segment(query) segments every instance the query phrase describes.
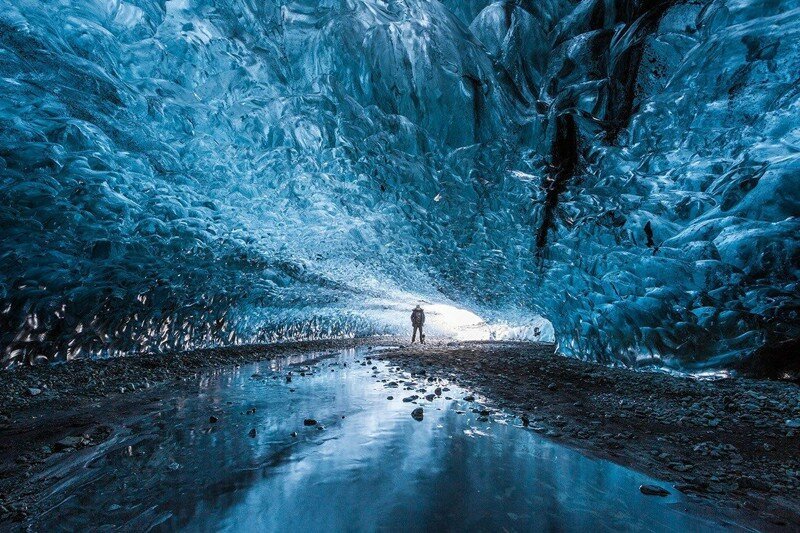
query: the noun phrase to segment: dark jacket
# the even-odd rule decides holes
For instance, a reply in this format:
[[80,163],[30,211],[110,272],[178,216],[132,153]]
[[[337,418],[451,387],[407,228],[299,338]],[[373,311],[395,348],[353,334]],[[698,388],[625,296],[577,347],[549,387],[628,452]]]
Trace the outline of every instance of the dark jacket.
[[425,317],[423,309],[417,309],[415,308],[412,312],[411,317],[411,321],[413,326],[422,326],[425,321]]

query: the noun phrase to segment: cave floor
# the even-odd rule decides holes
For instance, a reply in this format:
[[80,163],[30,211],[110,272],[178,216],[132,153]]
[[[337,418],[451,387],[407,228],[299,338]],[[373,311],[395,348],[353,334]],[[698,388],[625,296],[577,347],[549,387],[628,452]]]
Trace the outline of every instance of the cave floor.
[[517,424],[592,457],[603,458],[661,480],[686,499],[746,526],[765,531],[800,528],[800,454],[800,387],[792,383],[734,378],[705,380],[656,372],[634,372],[554,356],[552,346],[528,343],[441,341],[422,346],[391,338],[373,338],[225,348],[154,356],[141,356],[14,369],[0,375],[0,521],[21,527],[43,510],[40,496],[53,482],[53,472],[73,462],[80,452],[107,442],[131,421],[158,409],[164,398],[176,396],[181,387],[245,364],[302,357],[304,362],[327,358],[347,348],[374,349],[372,358],[424,380],[447,380],[481,397],[485,407],[515,415]]

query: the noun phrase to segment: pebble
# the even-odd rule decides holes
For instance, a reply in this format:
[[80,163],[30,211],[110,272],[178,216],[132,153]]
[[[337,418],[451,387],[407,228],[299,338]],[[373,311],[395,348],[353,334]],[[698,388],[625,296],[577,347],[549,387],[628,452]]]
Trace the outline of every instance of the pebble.
[[415,409],[411,412],[412,419],[413,418],[418,421],[422,421],[424,416],[424,412],[422,407],[419,407]]
[[659,486],[648,484],[644,484],[639,487],[640,493],[647,495],[664,497],[669,495],[671,493],[663,488]]
[[303,421],[304,426],[313,426],[317,424],[317,422],[316,420],[311,418],[304,419],[304,423]]
[[38,388],[32,387],[31,387],[27,389],[27,392],[29,396],[36,396],[42,393],[42,390]]
[[53,447],[55,451],[61,451],[77,447],[83,442],[83,438],[74,436],[68,436],[56,442]]
[[685,463],[687,464],[673,462],[668,465],[671,469],[676,471],[679,472],[686,472],[694,468],[695,467],[691,464]]
[[257,434],[257,432],[255,428],[254,428],[250,430],[248,434],[250,438],[255,438]]
[[209,418],[209,422],[211,423],[215,423],[219,421],[218,417],[214,416],[210,416]]

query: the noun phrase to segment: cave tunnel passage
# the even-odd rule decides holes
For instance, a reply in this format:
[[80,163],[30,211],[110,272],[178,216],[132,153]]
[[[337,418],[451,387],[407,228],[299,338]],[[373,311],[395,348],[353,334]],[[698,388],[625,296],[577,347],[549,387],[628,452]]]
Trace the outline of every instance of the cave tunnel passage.
[[565,355],[625,364],[647,357],[675,367],[722,367],[800,335],[797,269],[798,197],[794,77],[800,66],[800,24],[793,2],[627,2],[615,0],[520,2],[334,2],[318,8],[276,2],[206,0],[177,5],[150,0],[99,9],[2,0],[0,104],[0,344],[4,365],[215,346],[405,331],[404,305],[427,301],[442,330],[465,337],[530,338],[526,328],[539,326]]

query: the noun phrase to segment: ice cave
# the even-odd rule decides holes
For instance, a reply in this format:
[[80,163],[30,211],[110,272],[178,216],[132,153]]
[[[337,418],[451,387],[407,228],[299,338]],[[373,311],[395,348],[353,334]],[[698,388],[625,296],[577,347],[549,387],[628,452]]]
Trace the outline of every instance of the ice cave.
[[[18,406],[55,393],[51,377],[74,363],[136,365],[195,351],[409,335],[408,315],[417,303],[426,308],[427,337],[446,346],[551,346],[552,355],[535,366],[629,371],[633,381],[657,376],[795,378],[800,368],[800,0],[0,0],[0,352],[6,389],[23,399],[0,400],[0,425],[12,423]],[[774,419],[797,452],[800,393],[784,388]],[[211,522],[147,522],[205,530],[237,523],[234,514]],[[784,465],[787,489],[800,485],[800,466]],[[800,524],[800,504],[794,495],[795,515],[781,515],[785,524]],[[344,523],[315,523],[317,530],[349,530]],[[567,530],[578,530],[591,522],[560,522]],[[252,522],[252,530],[280,529],[268,522]],[[142,389],[124,382],[111,392]],[[568,388],[552,377],[550,392]],[[409,524],[424,530],[438,521]]]

